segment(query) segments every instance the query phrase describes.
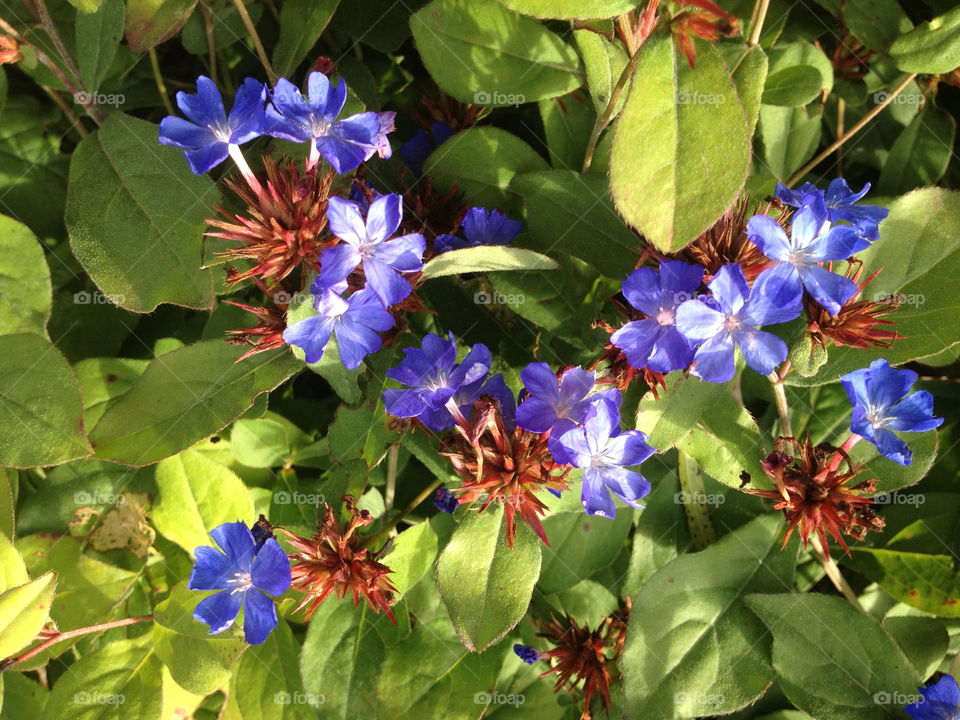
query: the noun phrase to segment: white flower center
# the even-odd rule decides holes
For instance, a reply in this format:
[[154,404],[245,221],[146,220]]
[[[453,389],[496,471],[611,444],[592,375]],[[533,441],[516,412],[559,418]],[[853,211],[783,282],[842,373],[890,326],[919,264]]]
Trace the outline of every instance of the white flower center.
[[250,572],[236,572],[234,576],[226,581],[226,583],[232,594],[245,592],[252,587],[252,580]]
[[671,326],[675,324],[675,317],[676,313],[675,308],[661,308],[656,317],[657,323],[662,326]]

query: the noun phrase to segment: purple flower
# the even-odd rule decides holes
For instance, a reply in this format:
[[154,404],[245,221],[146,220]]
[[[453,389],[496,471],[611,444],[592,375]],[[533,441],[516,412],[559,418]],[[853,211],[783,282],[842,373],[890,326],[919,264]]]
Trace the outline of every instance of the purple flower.
[[775,196],[786,204],[796,207],[803,207],[819,200],[825,203],[829,221],[845,220],[853,224],[867,223],[876,226],[886,218],[889,213],[888,209],[876,206],[854,204],[868,192],[871,186],[869,182],[857,193],[853,192],[845,180],[838,177],[830,182],[826,193],[811,183],[806,183],[796,190],[791,190],[781,183],[776,183]]
[[550,430],[560,419],[569,419],[576,423],[582,422],[590,408],[590,400],[585,399],[594,385],[595,373],[586,371],[579,367],[571,368],[564,372],[559,380],[547,364],[542,362],[531,362],[520,374],[528,395],[516,410],[516,422],[522,428],[531,432],[540,433]]
[[694,358],[694,345],[676,328],[676,311],[678,306],[695,295],[704,274],[703,268],[678,261],[662,261],[659,267],[659,274],[650,268],[641,268],[633,272],[622,284],[623,295],[633,307],[647,315],[645,319],[629,322],[611,335],[611,342],[623,351],[630,365],[639,369],[647,367],[658,372],[666,372],[686,368]]
[[512,392],[506,384],[501,374],[498,373],[487,378],[482,378],[472,383],[461,386],[454,394],[446,407],[436,410],[428,408],[418,415],[417,419],[430,429],[439,432],[451,428],[456,422],[450,410],[451,405],[456,406],[460,414],[468,419],[476,401],[483,395],[492,396],[500,404],[500,413],[506,430],[511,433],[515,426],[516,402]]
[[929,392],[921,390],[908,395],[911,387],[919,377],[916,373],[907,369],[899,370],[892,368],[885,359],[876,359],[867,368],[859,369],[841,377],[841,381],[853,406],[853,412],[850,429],[854,433],[866,439],[875,445],[883,456],[902,465],[909,465],[913,459],[909,445],[892,432],[925,432],[940,426],[944,418],[933,418],[933,397]]
[[678,330],[689,339],[702,343],[696,351],[692,373],[710,382],[727,382],[733,377],[735,370],[735,346],[739,346],[748,365],[759,373],[768,374],[787,357],[787,345],[773,334],[758,330],[760,326],[785,322],[796,318],[801,310],[801,297],[793,292],[767,270],[758,277],[751,291],[739,265],[732,263],[723,266],[716,274],[709,285],[713,298],[702,297],[684,302],[677,310],[676,319]]
[[960,689],[957,682],[951,675],[945,674],[937,682],[918,687],[923,699],[905,706],[904,711],[914,720],[956,720],[960,719],[958,708],[960,704]]
[[241,609],[244,608],[244,634],[248,643],[255,645],[262,643],[278,623],[274,601],[266,595],[282,595],[291,584],[290,561],[275,539],[266,539],[259,548],[252,532],[242,521],[222,524],[209,532],[223,552],[208,545],[195,548],[196,562],[189,579],[187,587],[192,590],[221,590],[199,602],[193,614],[194,618],[209,625],[211,635],[225,631],[233,624]]
[[409,386],[405,389],[387,389],[383,394],[386,412],[399,417],[419,417],[428,411],[438,411],[441,418],[449,417],[449,412],[445,409],[448,403],[463,386],[483,382],[489,371],[491,359],[490,350],[483,344],[474,345],[462,363],[456,364],[457,346],[452,332],[446,340],[432,333],[424,337],[421,348],[404,348],[405,358],[398,366],[386,370],[387,377]]
[[769,258],[778,263],[769,271],[787,288],[800,297],[803,288],[832,315],[836,315],[846,301],[856,294],[858,288],[854,281],[831,272],[820,266],[821,262],[843,260],[868,246],[870,242],[854,226],[834,226],[825,232],[821,232],[827,220],[822,198],[815,198],[810,204],[806,204],[793,218],[790,239],[774,219],[763,215],[754,216],[748,221],[747,230],[748,238]]
[[263,134],[265,130],[264,104],[267,90],[263,84],[251,78],[246,78],[237,91],[230,115],[226,115],[220,93],[213,81],[203,75],[197,78],[197,93],[193,95],[181,91],[176,94],[177,105],[190,121],[174,116],[167,116],[161,122],[159,128],[159,143],[185,149],[184,154],[194,174],[203,174],[219,164],[228,156],[231,147],[238,146]]
[[466,240],[450,234],[440,234],[435,240],[434,247],[438,254],[451,250],[488,245],[508,245],[522,229],[522,223],[510,219],[504,214],[496,210],[489,211],[482,207],[473,207],[468,210],[462,223],[462,227]]
[[399,154],[418,178],[423,175],[423,164],[434,150],[455,134],[455,131],[443,122],[434,121],[429,130],[421,129],[416,132],[413,137],[401,146]]
[[445,488],[438,488],[435,499],[433,501],[434,506],[439,510],[450,515],[455,511],[459,504],[458,500],[452,492]]
[[323,250],[320,256],[321,270],[317,279],[322,286],[333,286],[342,281],[362,262],[367,285],[387,308],[410,295],[413,287],[400,273],[419,271],[422,267],[422,256],[425,250],[425,240],[421,234],[411,234],[389,239],[399,226],[402,212],[400,195],[391,194],[379,197],[371,202],[365,221],[357,203],[335,197],[329,198],[327,214],[330,230],[345,243]]
[[394,323],[393,316],[384,309],[376,295],[366,288],[352,294],[346,301],[332,290],[327,290],[317,299],[315,304],[318,314],[300,321],[286,328],[283,333],[285,343],[304,349],[306,363],[314,363],[321,359],[331,335],[335,333],[341,360],[346,368],[352,370],[357,368],[365,356],[380,349],[382,342],[378,333],[391,329]]
[[519,644],[514,644],[513,649],[514,653],[524,662],[531,665],[539,660],[539,654],[537,650],[530,646]]
[[337,173],[349,172],[382,148],[385,137],[381,117],[375,112],[363,112],[341,120],[337,119],[345,103],[347,92],[346,82],[341,78],[337,86],[333,88],[325,74],[313,71],[308,78],[308,97],[304,98],[297,87],[284,78],[279,79],[271,95],[272,105],[266,109],[267,131],[270,135],[294,142],[311,142],[311,158],[318,154],[326,159]]
[[[376,140],[376,151],[381,159],[387,159],[391,157],[392,153],[392,149],[387,135],[395,130],[395,111],[385,111],[377,113],[379,119],[380,125],[379,131]],[[373,155],[369,155],[367,159]]]
[[643,476],[627,467],[640,464],[653,453],[654,449],[647,444],[645,434],[636,430],[619,432],[619,410],[614,403],[606,399],[599,399],[593,404],[582,426],[567,431],[558,439],[575,467],[583,468],[582,501],[587,514],[615,518],[615,506],[608,492],[612,492],[632,507],[642,507],[636,502],[649,492],[650,484]]

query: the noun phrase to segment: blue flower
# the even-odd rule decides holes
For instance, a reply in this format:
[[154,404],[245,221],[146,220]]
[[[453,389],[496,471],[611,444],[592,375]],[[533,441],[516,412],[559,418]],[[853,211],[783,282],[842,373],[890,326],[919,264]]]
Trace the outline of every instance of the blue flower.
[[866,439],[875,445],[883,456],[902,465],[909,465],[913,457],[909,445],[892,432],[925,432],[940,426],[944,418],[933,418],[933,397],[929,392],[921,390],[908,395],[911,387],[919,377],[916,373],[908,369],[899,370],[892,368],[885,359],[876,359],[867,368],[859,369],[841,377],[842,383],[853,406],[853,412],[850,429],[854,433]]
[[835,226],[822,233],[827,214],[822,199],[816,197],[793,217],[791,235],[789,239],[777,222],[768,216],[760,215],[752,217],[747,224],[747,237],[769,258],[777,263],[770,271],[787,288],[800,297],[803,288],[832,315],[836,315],[847,300],[857,293],[858,288],[854,281],[831,272],[820,266],[821,262],[844,260],[869,245],[869,241],[856,226]]
[[343,281],[362,262],[367,285],[386,307],[400,302],[410,294],[412,286],[400,273],[422,270],[422,257],[426,247],[424,237],[419,234],[411,234],[389,239],[399,226],[402,214],[400,195],[391,194],[379,197],[371,202],[364,221],[359,204],[332,196],[328,202],[327,216],[331,232],[346,242],[322,251],[320,256],[321,270],[317,279],[322,286],[333,286]]
[[524,662],[531,665],[539,660],[539,652],[533,647],[521,644],[514,644],[513,649],[514,653]]
[[458,500],[452,492],[445,488],[439,488],[436,493],[436,497],[433,501],[434,506],[439,510],[448,514],[452,514],[459,505]]
[[924,700],[904,706],[904,711],[914,720],[960,720],[960,713],[957,708],[960,703],[960,689],[956,680],[950,675],[945,674],[935,683],[929,684],[918,688]]
[[259,548],[252,532],[243,522],[221,524],[210,531],[211,535],[223,552],[207,545],[195,548],[196,563],[186,586],[192,590],[218,590],[222,591],[201,600],[193,613],[194,618],[209,625],[211,635],[225,631],[233,624],[242,607],[244,611],[244,634],[248,643],[255,645],[262,643],[278,623],[274,601],[266,595],[282,595],[291,584],[291,572],[289,559],[274,538],[266,539]]
[[265,130],[264,104],[267,90],[263,84],[251,78],[246,78],[237,91],[230,115],[226,115],[220,92],[212,80],[201,75],[197,80],[197,93],[193,95],[181,91],[176,94],[177,105],[190,121],[174,116],[167,116],[161,122],[159,128],[159,143],[185,149],[184,154],[194,174],[203,174],[221,163],[228,155],[231,149],[262,135]]
[[452,405],[464,418],[469,419],[474,403],[483,395],[489,395],[499,402],[501,418],[507,431],[512,432],[515,426],[516,400],[500,373],[463,385],[455,392],[445,408],[437,410],[428,408],[416,418],[430,429],[438,432],[451,428],[455,423],[455,418],[451,411]]
[[638,369],[647,367],[658,372],[667,372],[687,367],[694,358],[694,345],[676,329],[676,311],[678,306],[695,295],[704,274],[703,268],[678,261],[662,261],[658,273],[650,268],[637,269],[622,283],[623,294],[631,305],[649,317],[629,322],[611,335],[611,343],[623,351],[629,364]]
[[855,225],[862,223],[871,224],[875,227],[886,218],[889,212],[886,208],[868,205],[854,205],[867,193],[871,186],[869,182],[857,193],[853,192],[845,180],[839,177],[831,181],[826,192],[821,190],[811,183],[806,183],[796,190],[791,190],[781,183],[776,183],[775,196],[786,204],[796,207],[803,207],[819,200],[825,203],[829,222],[845,220]]
[[400,364],[386,371],[387,377],[409,386],[405,389],[387,389],[383,394],[386,412],[398,417],[418,417],[429,411],[439,411],[441,419],[449,415],[445,408],[449,402],[463,386],[482,383],[490,369],[491,357],[489,349],[483,344],[474,345],[462,363],[456,364],[457,346],[452,332],[446,340],[432,333],[424,336],[421,348],[410,347],[404,349],[405,357]]
[[326,75],[320,72],[312,72],[308,78],[308,97],[304,98],[297,87],[284,78],[279,79],[271,95],[272,105],[267,108],[267,132],[272,136],[295,142],[311,142],[311,159],[315,161],[318,155],[324,157],[337,173],[348,172],[383,148],[386,130],[379,114],[375,112],[363,112],[341,120],[337,119],[345,103],[347,92],[346,82],[341,78],[337,86],[332,87]]
[[632,507],[642,507],[636,502],[649,492],[650,484],[642,475],[626,468],[643,463],[655,450],[647,444],[645,434],[637,430],[619,432],[619,408],[612,402],[602,397],[594,402],[582,426],[573,428],[562,434],[558,441],[575,467],[583,468],[582,502],[587,513],[614,519],[616,510],[608,490]]
[[579,367],[571,368],[564,372],[559,380],[547,364],[542,362],[531,362],[520,374],[528,395],[516,410],[516,422],[522,428],[531,432],[542,433],[551,429],[560,419],[569,419],[576,423],[582,422],[590,409],[590,400],[585,399],[594,385],[595,373],[586,371]]
[[462,227],[466,240],[450,234],[442,234],[437,236],[434,245],[437,254],[451,250],[488,245],[508,245],[522,229],[522,223],[510,219],[504,214],[496,210],[489,211],[482,207],[472,207],[467,212],[462,223]]
[[455,131],[443,122],[436,121],[431,124],[430,130],[421,129],[416,132],[413,137],[401,146],[399,154],[418,178],[423,175],[423,164],[432,152],[438,147],[455,134]]
[[676,320],[679,331],[688,338],[702,343],[696,351],[692,373],[710,382],[727,382],[733,377],[735,370],[735,346],[739,346],[748,365],[759,373],[768,374],[787,357],[787,345],[773,334],[758,330],[760,326],[785,322],[796,318],[801,310],[801,298],[771,275],[772,270],[766,270],[758,277],[751,291],[738,264],[727,264],[720,269],[709,284],[713,298],[702,297],[686,301],[677,309]]
[[385,310],[376,295],[366,288],[352,294],[346,301],[332,290],[325,290],[315,303],[318,314],[300,321],[286,328],[283,333],[285,343],[304,349],[307,364],[319,361],[332,334],[336,335],[341,360],[346,368],[352,370],[357,368],[365,356],[380,349],[382,342],[378,333],[391,329],[394,323],[393,316]]

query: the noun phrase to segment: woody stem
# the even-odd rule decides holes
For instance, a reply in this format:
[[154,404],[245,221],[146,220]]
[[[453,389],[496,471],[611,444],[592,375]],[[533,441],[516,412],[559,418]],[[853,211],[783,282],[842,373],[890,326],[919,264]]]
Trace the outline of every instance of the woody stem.
[[814,534],[810,537],[812,546],[811,552],[822,565],[826,574],[837,590],[839,590],[851,605],[858,610],[865,612],[856,595],[852,588],[842,574],[839,567],[833,559],[827,555],[818,536]]
[[153,614],[122,619],[56,633],[44,641],[18,656],[8,658],[0,663],[0,671],[5,670],[15,665],[25,662],[53,646],[65,640],[143,622],[153,621]]
[[781,435],[792,437],[793,433],[789,413],[789,408],[785,392],[785,388],[782,379],[775,371],[767,376],[771,383],[780,421],[781,429]]
[[400,513],[390,520],[376,533],[363,543],[366,548],[372,548],[376,546],[388,537],[404,517],[414,510],[443,484],[443,479],[437,479],[427,487],[400,511]]

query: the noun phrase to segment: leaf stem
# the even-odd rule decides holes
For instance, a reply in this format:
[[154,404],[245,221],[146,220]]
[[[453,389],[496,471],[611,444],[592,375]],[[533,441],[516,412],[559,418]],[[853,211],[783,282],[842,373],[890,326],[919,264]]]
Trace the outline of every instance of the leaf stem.
[[176,113],[169,97],[162,75],[159,64],[158,57],[155,46],[148,51],[154,78],[160,95],[165,108],[169,115],[175,115]]
[[607,106],[602,114],[596,120],[589,139],[581,172],[583,175],[589,171],[600,135],[610,122],[621,94],[634,71],[638,63],[640,47],[636,52],[632,55],[620,76],[611,96]]
[[57,92],[48,86],[42,84],[41,88],[60,109],[71,123],[73,129],[77,132],[81,139],[87,136],[88,133],[70,107]]
[[217,84],[217,56],[214,31],[215,29],[214,18],[205,1],[200,3],[201,10],[204,18],[205,31],[208,47],[210,76]]
[[834,142],[791,177],[785,184],[789,187],[799,181],[811,170],[823,160],[837,150],[875,117],[901,93],[911,81],[917,77],[917,73],[911,73],[879,104],[839,137]]
[[748,48],[758,44],[769,5],[770,0],[757,0],[751,22],[750,34],[747,42]]
[[706,489],[703,479],[703,475],[697,462],[686,453],[678,451],[678,473],[684,509],[691,537],[697,550],[702,550],[718,540],[716,531],[710,518],[710,512],[706,505]]
[[35,12],[41,24],[54,45],[68,71],[71,75],[75,84],[79,87],[83,87],[78,66],[69,52],[46,7],[45,0],[35,0],[34,3]]
[[234,4],[253,43],[257,54],[264,69],[271,86],[275,85],[277,81],[277,77],[268,58],[264,47],[246,8],[243,0],[233,0]]
[[770,373],[767,377],[770,380],[776,404],[781,427],[781,434],[792,438],[793,434],[789,412],[789,407],[786,396],[783,381],[776,371]]
[[23,663],[41,653],[45,650],[65,640],[144,622],[153,621],[154,616],[150,614],[116,620],[99,624],[56,633],[36,646],[18,656],[8,658],[0,663],[0,672],[18,664]]
[[374,547],[389,536],[402,519],[414,510],[444,483],[444,479],[437,479],[428,486],[418,495],[393,518],[386,523],[380,530],[369,538],[364,544],[365,547],[370,548]]
[[813,533],[811,536],[811,552],[814,556],[822,565],[826,574],[837,590],[839,590],[853,607],[862,612],[866,612],[860,603],[855,593],[843,575],[839,567],[833,559],[825,552],[819,537]]
[[384,497],[385,509],[388,511],[393,508],[396,486],[396,479],[399,451],[399,443],[396,443],[389,448],[387,456],[387,473]]

